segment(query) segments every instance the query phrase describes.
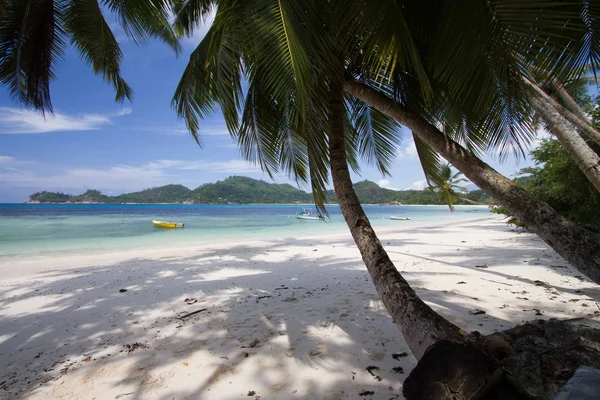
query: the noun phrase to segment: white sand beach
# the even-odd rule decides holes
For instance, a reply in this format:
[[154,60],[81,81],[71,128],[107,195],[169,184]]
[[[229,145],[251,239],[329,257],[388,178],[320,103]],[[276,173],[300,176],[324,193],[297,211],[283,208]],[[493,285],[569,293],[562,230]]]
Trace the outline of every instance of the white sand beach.
[[[417,363],[379,300],[348,230],[335,236],[247,242],[175,248],[150,249],[102,255],[69,254],[50,258],[22,257],[0,262],[0,398],[55,399],[313,399],[379,399],[402,398],[402,381]],[[599,311],[600,287],[583,277],[534,235],[508,227],[497,216],[466,222],[381,231],[377,233],[396,266],[427,303],[465,330],[486,334],[535,319],[584,317]]]

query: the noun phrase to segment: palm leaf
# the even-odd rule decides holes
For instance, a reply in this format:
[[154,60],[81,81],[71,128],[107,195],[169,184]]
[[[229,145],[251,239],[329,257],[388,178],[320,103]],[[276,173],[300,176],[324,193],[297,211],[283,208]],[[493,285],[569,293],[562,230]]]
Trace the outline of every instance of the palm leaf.
[[200,23],[206,22],[208,18],[214,10],[216,3],[214,0],[173,0],[173,10],[174,16],[173,27],[178,35],[183,35],[192,36]]
[[0,81],[9,88],[11,96],[25,106],[45,111],[53,111],[50,94],[50,82],[54,77],[54,71],[57,59],[61,57],[64,51],[64,41],[63,20],[64,14],[63,3],[50,0],[24,0],[18,1],[4,2],[0,11]]
[[374,166],[384,175],[389,175],[389,171],[395,160],[397,146],[401,144],[402,133],[399,124],[394,120],[362,102],[351,97],[346,100],[350,102],[351,113],[350,117],[356,133],[356,142],[357,152],[368,165]]
[[121,49],[118,43],[104,18],[97,0],[72,0],[66,15],[66,27],[71,35],[71,43],[78,51],[87,64],[91,65],[95,73],[101,74],[105,80],[113,85],[116,93],[116,101],[122,101],[126,99],[132,100],[133,91],[121,76],[120,66],[123,56]]
[[282,115],[277,108],[272,99],[262,88],[259,81],[253,81],[248,89],[243,110],[241,126],[235,137],[242,155],[246,160],[258,165],[265,172],[271,177],[279,170],[279,153],[280,147],[278,143],[278,134],[282,121]]
[[199,131],[199,119],[212,115],[215,109],[215,102],[212,95],[210,74],[206,67],[209,56],[209,49],[211,41],[215,31],[214,26],[207,33],[203,39],[190,56],[190,59],[176,89],[171,105],[176,111],[178,116],[184,120],[188,129],[198,144],[200,144]]
[[444,179],[441,173],[441,157],[415,134],[413,132],[413,138],[417,152],[418,157],[426,179],[429,188],[431,189],[435,186],[441,185]]
[[112,12],[118,17],[120,23],[128,37],[136,44],[141,44],[145,43],[152,38],[158,38],[170,46],[178,53],[182,50],[177,37],[169,22],[171,14],[172,0],[103,0],[103,2],[108,8]]

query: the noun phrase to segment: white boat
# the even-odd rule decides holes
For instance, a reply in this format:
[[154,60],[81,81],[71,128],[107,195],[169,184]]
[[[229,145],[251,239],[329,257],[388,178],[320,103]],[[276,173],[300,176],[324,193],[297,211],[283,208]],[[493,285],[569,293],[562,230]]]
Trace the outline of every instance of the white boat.
[[411,218],[407,217],[391,216],[390,215],[390,219],[393,220],[411,220]]
[[302,208],[301,211],[296,214],[296,218],[298,219],[307,220],[322,220],[325,218],[320,214],[316,215],[312,215],[306,208]]

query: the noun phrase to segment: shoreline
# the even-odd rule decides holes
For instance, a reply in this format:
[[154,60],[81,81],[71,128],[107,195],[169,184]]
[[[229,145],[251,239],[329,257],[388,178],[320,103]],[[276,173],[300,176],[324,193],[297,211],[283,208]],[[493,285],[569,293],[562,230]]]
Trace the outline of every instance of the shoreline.
[[[153,246],[143,246],[135,247],[125,250],[121,248],[89,250],[90,249],[78,249],[66,251],[64,255],[58,252],[38,254],[27,254],[11,255],[0,259],[0,271],[6,270],[2,276],[6,279],[25,274],[39,272],[36,268],[47,264],[47,259],[51,258],[55,264],[59,264],[63,268],[83,267],[104,262],[122,262],[136,258],[171,257],[179,256],[181,257],[190,256],[205,248],[209,248],[216,251],[226,251],[231,245],[233,239],[229,237],[214,238],[211,244],[194,244],[188,243],[180,246],[171,244],[159,249]],[[268,234],[263,237],[248,239],[235,239],[236,244],[250,247],[254,245],[262,246],[275,240],[284,244],[287,242],[311,240],[316,242],[320,240],[328,240],[342,237],[350,242],[352,238],[347,226],[344,224],[337,227],[334,231],[323,234],[312,235],[308,233],[295,237],[290,236],[285,238],[276,237],[275,234]],[[459,221],[445,221],[441,223],[430,221],[414,221],[409,229],[421,229],[429,227],[437,228],[465,223],[483,221],[491,219],[499,220],[503,218],[490,215],[485,217],[480,216]],[[377,235],[384,235],[400,231],[401,227],[380,227],[374,228]],[[16,272],[12,267],[16,262],[21,268]],[[50,269],[43,272],[54,271]]]
[[[318,399],[361,398],[359,392],[374,391],[373,399],[388,399],[400,393],[402,382],[416,362],[375,292],[358,252],[346,228],[346,234],[203,245],[103,255],[74,255],[0,264],[2,271],[11,270],[0,285],[0,351],[1,357],[0,398],[93,398],[154,399],[171,398],[234,399],[252,392],[263,399]],[[465,221],[377,230],[385,249],[408,282],[430,306],[463,329],[488,334],[532,319],[582,317],[594,312],[600,288],[571,267],[536,236],[509,228],[497,215]],[[376,365],[379,380],[365,370]],[[408,352],[408,356],[395,360],[390,354]]]

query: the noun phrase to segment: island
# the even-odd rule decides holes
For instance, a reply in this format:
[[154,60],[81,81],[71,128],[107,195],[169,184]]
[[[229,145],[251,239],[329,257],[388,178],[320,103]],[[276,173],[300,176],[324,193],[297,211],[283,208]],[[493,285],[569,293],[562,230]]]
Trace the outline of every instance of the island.
[[[226,179],[212,183],[206,183],[197,188],[192,190],[182,185],[171,184],[135,192],[111,196],[106,195],[97,190],[88,190],[84,193],[76,195],[54,192],[43,191],[32,194],[26,203],[35,204],[61,203],[70,204],[151,204],[155,203],[168,204],[308,204],[313,202],[312,195],[289,184],[283,184],[271,183],[242,176],[232,176]],[[395,190],[383,188],[371,181],[365,180],[354,184],[355,189],[360,201],[364,204],[397,205],[430,205],[443,204],[436,194],[427,189],[419,190]],[[489,196],[481,190],[472,190],[461,197],[456,204],[486,204],[489,200]],[[327,195],[327,203],[333,204],[337,202],[333,190],[328,190]]]

